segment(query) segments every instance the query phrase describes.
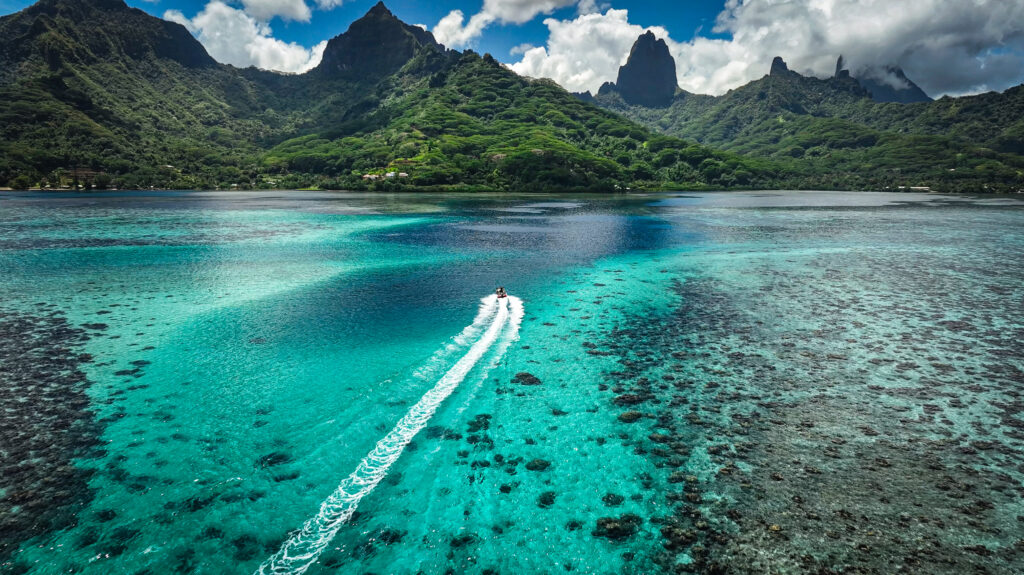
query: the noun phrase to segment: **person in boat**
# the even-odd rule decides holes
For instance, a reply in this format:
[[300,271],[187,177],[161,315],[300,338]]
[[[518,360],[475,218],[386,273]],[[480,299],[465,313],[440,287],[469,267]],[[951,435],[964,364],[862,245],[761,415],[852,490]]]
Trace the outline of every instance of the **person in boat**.
[[496,291],[496,294],[498,298],[505,298],[507,297],[507,293],[504,287],[498,287]]

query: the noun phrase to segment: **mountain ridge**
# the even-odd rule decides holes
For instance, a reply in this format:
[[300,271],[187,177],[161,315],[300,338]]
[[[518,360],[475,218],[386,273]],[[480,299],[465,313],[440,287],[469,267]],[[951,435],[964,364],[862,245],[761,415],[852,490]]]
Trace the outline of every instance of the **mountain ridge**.
[[909,103],[877,102],[862,80],[852,77],[840,56],[835,74],[829,78],[807,77],[789,69],[782,57],[775,57],[766,76],[717,96],[701,95],[680,91],[668,107],[649,107],[629,103],[616,93],[607,91],[590,98],[592,102],[630,118],[657,131],[748,156],[770,159],[787,166],[800,186],[817,180],[838,188],[933,187],[951,191],[1017,190],[1024,189],[1024,115],[1024,86],[1002,93],[933,101],[925,95]]
[[[931,185],[953,190],[1020,189],[1024,171],[1020,155],[1024,140],[1024,90],[985,97],[910,104],[875,104],[866,90],[848,74],[826,79],[809,78],[788,70],[781,58],[774,73],[717,98],[680,91],[667,71],[675,68],[664,42],[645,34],[636,44],[639,61],[623,66],[627,86],[633,68],[662,70],[658,108],[630,104],[616,88],[581,102],[551,81],[521,78],[487,55],[447,50],[429,32],[402,22],[381,3],[330,41],[321,65],[306,74],[288,75],[216,63],[183,26],[155,18],[118,0],[42,0],[0,21],[0,182],[17,185],[82,183],[123,187],[321,187],[359,189],[613,190],[631,188],[826,187],[852,189]],[[654,54],[654,66],[644,65],[642,54]]]
[[[34,57],[40,58],[53,68],[73,57],[84,63],[94,62],[118,52],[135,59],[143,58],[148,50],[158,57],[174,60],[186,66],[199,67],[213,67],[219,65],[181,24],[155,18],[141,10],[130,7],[121,0],[41,0],[22,11],[0,18],[0,31],[4,36],[4,50],[0,51],[0,83],[10,80],[11,65],[18,61]],[[129,25],[119,27],[120,33],[115,36],[104,32],[101,20],[108,18],[112,13]],[[89,26],[91,34],[76,35],[82,25]]]
[[396,17],[383,2],[378,2],[366,15],[352,23],[347,31],[329,40],[320,63],[308,73],[325,74],[383,76],[394,72],[415,56],[416,52],[426,47],[442,51],[447,50],[438,43],[430,32],[404,23]]
[[[288,75],[209,62],[208,55],[190,35],[181,54],[163,49],[164,39],[188,31],[112,0],[43,0],[39,5],[0,19],[0,30],[35,30],[39,33],[0,35],[0,48],[13,72],[0,81],[0,181],[22,186],[35,184],[189,188],[236,187],[383,189],[462,189],[558,191],[611,190],[638,187],[682,187],[769,186],[777,176],[767,163],[713,150],[678,139],[663,136],[575,98],[550,81],[522,79],[487,55],[446,50],[426,31],[401,22],[381,3],[329,43],[321,66],[303,75]],[[136,47],[125,46],[118,37],[140,35]]]
[[872,96],[873,101],[884,103],[913,103],[934,101],[919,86],[907,77],[902,68],[895,66],[887,66],[882,70],[873,72],[868,70],[863,71],[856,76],[858,81]]

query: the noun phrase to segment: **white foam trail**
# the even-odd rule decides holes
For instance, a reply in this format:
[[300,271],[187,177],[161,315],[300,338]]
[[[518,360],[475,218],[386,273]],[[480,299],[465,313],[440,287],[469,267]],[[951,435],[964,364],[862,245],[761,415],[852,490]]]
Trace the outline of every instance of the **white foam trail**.
[[440,368],[450,360],[451,354],[470,343],[480,335],[485,327],[498,311],[498,299],[495,294],[482,299],[476,316],[471,324],[467,326],[445,346],[434,353],[423,365],[416,369],[412,376],[417,379],[425,379],[435,377]]
[[360,463],[356,470],[323,502],[317,515],[309,520],[281,546],[281,550],[258,567],[257,574],[302,574],[312,565],[356,509],[360,500],[372,491],[386,475],[389,468],[400,456],[413,437],[424,428],[439,406],[459,385],[497,340],[509,318],[510,300],[516,332],[522,317],[522,303],[518,298],[498,299],[492,296],[484,299],[476,321],[462,332],[468,337],[479,329],[473,326],[489,317],[492,303],[496,302],[497,312],[487,329],[465,354],[409,411]]
[[[446,344],[438,350],[412,373],[409,377],[418,381],[432,380],[440,375],[442,369],[451,362],[452,356],[478,337],[489,322],[493,319],[498,309],[498,298],[494,294],[481,299],[478,312],[472,323],[464,328],[462,332],[455,336]],[[316,454],[329,446],[324,445],[312,453]]]
[[493,294],[484,298],[482,297],[477,316],[474,319],[472,324],[468,326],[458,335],[454,339],[455,344],[460,345],[468,344],[479,332],[484,326],[489,318],[496,312],[497,308],[498,298]]
[[[520,326],[524,316],[524,308],[522,300],[513,296],[509,296],[509,314],[508,327],[504,331],[492,355],[492,363],[481,373],[476,388],[488,377],[491,368],[499,365],[508,349],[514,342],[518,341],[518,334]],[[475,387],[473,394],[475,396]]]
[[513,296],[509,296],[509,326],[496,351],[496,358],[500,361],[511,344],[518,340],[518,332],[525,313],[524,306],[521,299]]

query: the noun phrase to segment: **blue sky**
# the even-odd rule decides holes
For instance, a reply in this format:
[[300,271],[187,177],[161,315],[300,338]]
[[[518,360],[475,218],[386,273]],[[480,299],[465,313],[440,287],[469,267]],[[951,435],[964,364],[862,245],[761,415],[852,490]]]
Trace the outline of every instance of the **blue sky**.
[[[617,8],[628,8],[632,20],[647,26],[662,25],[679,38],[689,38],[700,25],[710,29],[725,0],[697,0],[684,2],[665,0],[649,2],[625,1],[612,4]],[[269,22],[275,37],[288,42],[295,42],[308,48],[345,31],[351,22],[365,14],[378,0],[350,0],[335,8],[328,10],[314,9],[309,22],[286,21],[276,17]],[[542,16],[521,25],[511,24],[494,26],[470,47],[481,52],[490,52],[500,60],[508,62],[513,60],[509,53],[512,48],[524,43],[543,44],[547,35]],[[385,4],[401,19],[409,23],[424,24],[431,28],[453,10],[460,9],[469,16],[481,9],[482,0],[426,1],[420,0],[385,0]],[[153,2],[141,0],[127,0],[128,4],[159,17],[170,9],[177,9],[190,18],[202,10],[207,1],[202,0],[160,0]],[[17,11],[32,4],[31,0],[0,0],[0,13],[6,14]],[[576,14],[576,7],[567,7],[551,13],[553,17],[566,18]]]
[[[441,42],[452,48],[488,52],[522,75],[551,78],[573,91],[595,90],[605,81],[613,81],[634,40],[648,28],[665,39],[675,60],[680,87],[691,92],[719,94],[765,75],[774,56],[782,56],[795,72],[823,77],[833,73],[836,60],[842,54],[854,75],[883,75],[877,79],[899,84],[898,76],[884,76],[886,66],[899,66],[931,96],[957,95],[1004,89],[1024,82],[1024,0],[652,0],[388,0],[386,5],[404,22],[427,26]],[[127,0],[130,5],[186,26],[215,59],[228,64],[302,73],[318,64],[326,41],[339,34],[371,8],[375,0]],[[31,0],[0,0],[0,14],[12,13],[31,4]]]

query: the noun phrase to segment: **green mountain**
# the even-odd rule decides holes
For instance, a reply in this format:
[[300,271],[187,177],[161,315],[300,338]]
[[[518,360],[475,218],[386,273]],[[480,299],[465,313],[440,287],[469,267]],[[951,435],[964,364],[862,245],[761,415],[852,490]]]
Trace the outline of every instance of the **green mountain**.
[[552,82],[522,79],[489,57],[446,50],[427,31],[403,24],[380,3],[327,46],[320,66],[304,75],[289,75],[217,64],[183,27],[129,8],[120,0],[42,0],[34,6],[0,19],[0,185],[68,184],[72,179],[98,186],[199,188],[222,187],[285,187],[531,190],[605,190],[630,187],[776,186],[786,177],[771,161],[717,151],[661,134],[575,98]]
[[239,71],[217,64],[182,26],[151,17],[116,0],[46,0],[0,21],[0,182],[24,175],[36,179],[58,169],[103,172],[144,183],[169,179],[178,168],[200,173],[229,166],[240,167],[259,150],[259,144],[288,122],[286,118],[261,113],[272,96],[261,84],[250,81]]
[[769,75],[717,97],[679,91],[668,106],[644,106],[629,102],[617,89],[604,89],[596,96],[583,98],[666,134],[745,155],[770,160],[783,167],[788,182],[798,187],[823,187],[839,189],[873,189],[924,186],[947,191],[1024,190],[1024,86],[1003,92],[931,101],[911,83],[904,93],[885,93],[882,99],[926,99],[912,104],[877,102],[867,88],[873,85],[853,78],[839,64],[836,76],[828,79],[808,78],[790,70],[780,58],[775,59]]
[[[889,102],[904,103],[928,102],[933,101],[921,88],[907,77],[902,69],[898,67],[889,66],[882,69],[872,71],[866,70],[858,75],[857,80],[863,88],[869,92],[874,101],[885,103]],[[844,77],[850,72],[844,69],[844,61],[841,55],[837,63],[836,72],[837,77]]]

